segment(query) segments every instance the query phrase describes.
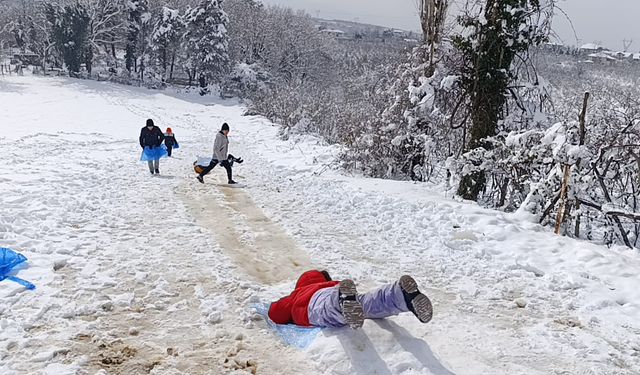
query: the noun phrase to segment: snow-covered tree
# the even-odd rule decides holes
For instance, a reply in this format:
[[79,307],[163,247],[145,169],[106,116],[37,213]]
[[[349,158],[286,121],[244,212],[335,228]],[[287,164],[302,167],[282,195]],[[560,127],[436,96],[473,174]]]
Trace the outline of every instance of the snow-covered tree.
[[172,79],[173,75],[174,67],[181,43],[181,39],[184,34],[184,22],[178,11],[167,7],[162,7],[162,17],[156,22],[151,37],[152,48],[157,61],[161,69],[163,80]]
[[226,0],[223,5],[225,11],[229,16],[228,32],[229,38],[229,52],[231,61],[250,65],[263,62],[265,43],[265,28],[270,26],[263,21],[266,14],[264,6],[261,2],[254,0]]
[[[10,30],[12,26],[9,16],[9,9],[4,4],[0,3],[0,51],[4,51],[6,45],[11,44],[14,38]],[[3,67],[3,61],[0,61],[0,71],[4,74]]]
[[265,15],[264,21],[265,25],[264,32],[264,47],[260,54],[266,68],[276,76],[296,85],[306,82],[316,80],[320,82],[325,76],[336,51],[335,46],[330,39],[324,37],[319,33],[313,20],[303,12],[295,12],[291,9],[278,7],[270,7]]
[[[147,0],[127,0],[126,4],[127,20],[127,32],[125,48],[125,63],[126,69],[130,72],[136,72],[141,70],[141,77],[143,76],[144,66],[144,59],[147,45],[148,31],[148,27],[151,16],[148,10]],[[138,69],[138,64],[142,64],[141,69]]]
[[[460,82],[468,99],[470,123],[468,149],[491,146],[483,140],[496,134],[499,121],[504,118],[503,111],[508,98],[510,85],[518,79],[514,65],[518,58],[526,59],[523,55],[531,48],[545,42],[549,33],[554,4],[554,0],[474,0],[467,3],[468,7],[458,21],[464,29],[453,38],[455,46],[464,56]],[[457,192],[464,198],[476,200],[487,184],[485,176],[480,170],[463,176]]]
[[79,73],[82,65],[87,57],[87,52],[90,47],[89,36],[89,28],[90,18],[86,8],[80,3],[74,3],[66,5],[62,7],[45,2],[44,6],[47,19],[51,26],[51,30],[52,40],[57,50],[61,56],[71,75]]
[[[85,7],[88,11],[90,20],[89,27],[89,40],[91,44],[91,56],[93,57],[102,46],[111,56],[112,60],[116,61],[116,46],[121,40],[121,34],[124,32],[126,24],[126,18],[123,12],[125,8],[123,3],[119,0],[83,0]],[[87,65],[88,72],[91,72],[91,60]]]
[[424,0],[419,2],[421,19],[424,35],[423,44],[413,50],[404,63],[400,64],[389,78],[384,80],[375,97],[382,98],[382,103],[378,106],[376,115],[364,117],[362,124],[353,136],[352,147],[343,155],[349,166],[376,177],[397,178],[410,178],[414,180],[424,181],[430,178],[438,164],[443,162],[451,152],[453,137],[449,137],[451,132],[444,120],[447,110],[447,103],[451,101],[450,92],[458,76],[450,76],[446,73],[457,65],[450,59],[443,63],[443,50],[447,51],[446,55],[455,55],[455,51],[447,44],[442,44],[442,33],[449,1],[441,0]]
[[34,16],[30,19],[30,23],[28,31],[29,40],[28,45],[28,49],[39,57],[40,63],[40,67],[44,73],[46,70],[54,44],[51,38],[51,25],[46,19],[40,7],[34,12]]
[[26,49],[27,45],[27,39],[28,37],[24,19],[24,17],[19,17],[17,21],[13,24],[11,28],[11,32],[14,37],[16,46],[24,53]]
[[228,17],[221,7],[222,0],[202,0],[197,7],[189,10],[185,16],[186,30],[184,37],[184,48],[186,55],[185,65],[191,81],[197,76],[200,86],[202,95],[208,92],[207,86],[212,83],[221,81],[224,76],[228,73],[230,64],[227,33]]

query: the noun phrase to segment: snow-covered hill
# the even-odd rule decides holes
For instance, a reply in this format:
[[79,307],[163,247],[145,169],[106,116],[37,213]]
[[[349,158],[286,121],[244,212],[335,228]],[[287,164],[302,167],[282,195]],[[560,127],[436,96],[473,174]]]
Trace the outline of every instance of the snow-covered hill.
[[[640,374],[640,255],[624,247],[608,248],[555,236],[526,217],[490,211],[445,195],[439,186],[348,177],[330,168],[338,150],[310,137],[281,141],[276,127],[261,117],[242,117],[243,106],[182,93],[159,92],[88,81],[26,77],[0,77],[0,247],[10,247],[27,255],[31,266],[19,274],[39,287],[32,293],[9,281],[0,281],[0,374],[140,374],[220,374],[225,373],[296,374]],[[433,322],[423,326],[410,314],[385,321],[367,321],[362,331],[324,330],[307,351],[285,346],[255,313],[252,304],[269,301],[290,290],[298,273],[312,267],[325,268],[336,278],[353,277],[364,292],[407,273],[414,275],[435,303]],[[223,122],[231,124],[231,152],[247,161],[235,169],[246,189],[219,187],[223,172],[217,168],[204,186],[196,183],[191,166],[197,155],[209,155],[215,133]],[[173,159],[161,161],[161,177],[151,177],[139,158],[138,134],[146,118],[153,118],[161,128],[172,127],[181,146]]]

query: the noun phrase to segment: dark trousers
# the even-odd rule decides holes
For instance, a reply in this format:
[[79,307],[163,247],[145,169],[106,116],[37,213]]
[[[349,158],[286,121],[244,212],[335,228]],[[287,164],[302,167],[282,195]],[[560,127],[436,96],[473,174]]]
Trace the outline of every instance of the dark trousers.
[[204,167],[203,173],[200,173],[200,176],[203,177],[209,173],[219,164],[226,169],[228,180],[230,183],[232,180],[232,168],[230,163],[228,160],[224,160],[220,162],[216,160],[212,160],[208,167]]
[[167,146],[167,148],[168,156],[171,157],[172,155],[172,148],[174,147],[170,146]]

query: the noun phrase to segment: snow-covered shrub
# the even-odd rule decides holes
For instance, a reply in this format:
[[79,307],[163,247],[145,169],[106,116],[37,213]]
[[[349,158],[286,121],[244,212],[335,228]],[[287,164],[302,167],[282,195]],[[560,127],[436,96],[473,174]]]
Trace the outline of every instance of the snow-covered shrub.
[[479,171],[487,175],[487,183],[480,200],[481,204],[510,211],[519,209],[535,214],[543,224],[555,225],[565,168],[569,168],[569,173],[564,233],[601,241],[607,244],[618,243],[639,246],[640,228],[638,215],[640,194],[640,107],[632,92],[617,88],[614,96],[601,89],[592,102],[592,110],[586,122],[584,145],[580,145],[580,130],[578,121],[556,123],[547,129],[536,129],[506,132],[484,140],[490,147],[481,147],[465,153],[459,158],[450,158],[447,165],[452,173],[452,178]]
[[488,176],[487,186],[481,198],[481,204],[510,211],[520,208],[523,203],[528,211],[542,213],[541,209],[549,192],[559,186],[562,173],[557,167],[563,165],[574,165],[579,158],[584,163],[588,162],[588,151],[585,146],[579,146],[577,121],[568,123],[558,123],[546,130],[535,129],[518,132],[514,131],[485,139],[485,143],[491,147],[480,147],[465,153],[458,158],[450,158],[446,164],[451,173],[452,185],[456,185],[458,177],[475,172],[481,172]]
[[363,118],[362,126],[355,128],[350,149],[343,155],[346,165],[372,176],[391,178],[410,178],[414,180],[425,181],[434,175],[442,173],[442,165],[448,156],[459,152],[461,131],[449,125],[456,119],[447,117],[459,95],[457,91],[457,77],[450,72],[451,67],[456,66],[453,55],[431,70],[424,56],[429,53],[427,46],[421,46],[412,51],[407,61],[399,66],[394,73],[385,79],[375,94],[380,100],[375,113]]
[[245,63],[240,63],[236,65],[227,78],[223,86],[224,96],[234,96],[242,98],[253,97],[263,94],[267,89],[267,85],[269,81],[268,73],[261,68],[258,63],[250,65]]

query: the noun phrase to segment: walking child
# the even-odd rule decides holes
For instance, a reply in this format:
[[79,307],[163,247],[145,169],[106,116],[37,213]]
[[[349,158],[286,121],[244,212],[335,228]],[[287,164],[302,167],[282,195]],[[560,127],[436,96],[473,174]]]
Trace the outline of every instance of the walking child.
[[164,135],[164,142],[167,149],[168,156],[171,157],[173,148],[179,148],[179,145],[175,137],[175,135],[170,127],[168,127]]

